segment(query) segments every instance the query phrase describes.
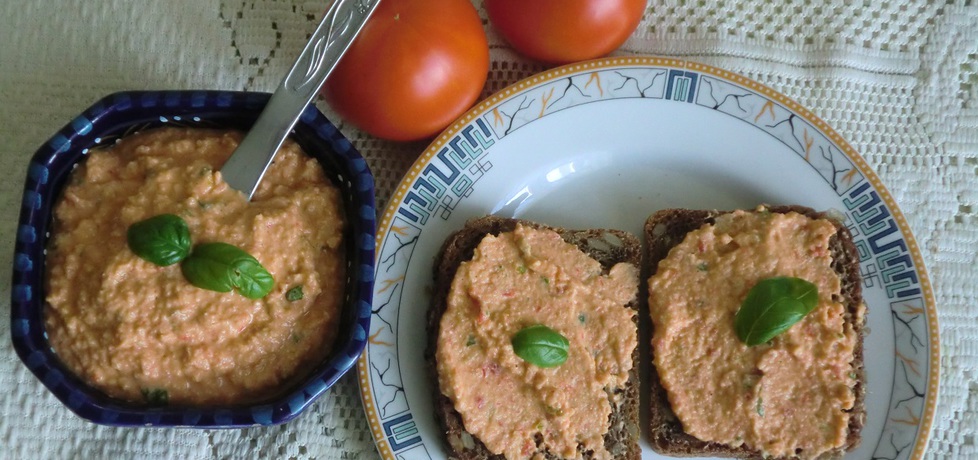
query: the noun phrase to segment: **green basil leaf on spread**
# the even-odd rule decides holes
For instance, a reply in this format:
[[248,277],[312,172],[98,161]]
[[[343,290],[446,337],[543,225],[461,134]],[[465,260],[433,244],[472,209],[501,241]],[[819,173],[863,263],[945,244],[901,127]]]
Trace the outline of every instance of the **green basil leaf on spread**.
[[246,297],[253,299],[258,299],[268,294],[274,286],[273,276],[252,256],[246,252],[232,245],[226,243],[216,242],[197,245],[190,256],[182,262],[181,267],[183,274],[190,283],[198,287],[219,292],[230,292],[233,288]]
[[777,277],[762,280],[751,288],[736,315],[734,325],[738,338],[748,346],[753,346],[766,343],[801,320],[817,305],[818,291],[815,285],[803,279],[791,277]]
[[285,296],[288,301],[293,302],[303,299],[304,295],[301,284],[290,289],[286,292]]
[[513,336],[511,342],[515,353],[524,360],[539,367],[547,368],[559,366],[567,360],[569,343],[567,339],[558,332],[543,325],[535,325],[523,329]]
[[159,266],[167,266],[179,262],[189,255],[191,247],[191,239],[189,229],[185,221],[178,216],[171,214],[161,214],[133,224],[127,229],[127,242],[130,249],[141,258]]
[[168,393],[166,389],[152,388],[142,388],[141,392],[145,401],[152,406],[164,406],[168,404]]

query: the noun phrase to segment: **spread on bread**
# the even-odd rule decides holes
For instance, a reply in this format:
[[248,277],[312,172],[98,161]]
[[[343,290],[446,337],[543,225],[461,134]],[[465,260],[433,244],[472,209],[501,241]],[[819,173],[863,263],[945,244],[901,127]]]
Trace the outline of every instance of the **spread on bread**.
[[[481,441],[491,452],[510,458],[541,458],[544,451],[565,458],[582,458],[578,449],[594,452],[593,458],[612,458],[603,446],[612,410],[608,391],[627,382],[638,337],[632,309],[624,307],[636,296],[638,271],[632,264],[617,264],[605,275],[599,263],[552,231],[517,225],[514,231],[486,236],[475,250],[472,259],[460,265],[451,284],[446,310],[441,318],[436,352],[439,386],[461,416],[466,430]],[[520,357],[514,352],[513,337],[539,324],[567,339],[566,361],[552,367],[542,367]]]
[[[826,219],[813,219],[794,212],[773,213],[761,208],[753,212],[737,211],[716,217],[714,224],[707,224],[691,232],[660,261],[656,274],[649,279],[649,306],[654,327],[653,361],[672,408],[686,432],[701,440],[757,450],[766,456],[811,458],[846,445],[850,415],[856,399],[856,374],[853,365],[859,335],[845,318],[846,306],[842,304],[841,280],[833,265],[830,240],[838,229]],[[750,347],[736,337],[734,319],[750,289],[760,281],[774,277],[795,277],[817,285],[818,301],[812,312],[766,344]]]

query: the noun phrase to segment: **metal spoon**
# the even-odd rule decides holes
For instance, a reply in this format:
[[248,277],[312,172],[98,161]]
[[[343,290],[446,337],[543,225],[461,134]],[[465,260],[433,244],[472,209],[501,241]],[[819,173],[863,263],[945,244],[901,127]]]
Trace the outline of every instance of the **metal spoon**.
[[330,6],[319,25],[298,57],[292,68],[276,89],[255,123],[220,171],[224,179],[231,187],[244,193],[250,200],[273,158],[306,107],[310,102],[381,0],[336,0]]

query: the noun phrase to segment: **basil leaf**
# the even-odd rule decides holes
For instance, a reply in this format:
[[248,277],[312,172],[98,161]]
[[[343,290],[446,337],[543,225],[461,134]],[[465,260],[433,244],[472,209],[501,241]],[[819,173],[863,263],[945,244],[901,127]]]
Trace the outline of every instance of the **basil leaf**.
[[183,219],[173,214],[161,214],[133,224],[127,229],[127,242],[130,249],[141,258],[159,266],[167,266],[181,261],[190,253],[191,243],[189,228]]
[[226,243],[217,242],[197,245],[191,255],[182,262],[181,268],[184,275],[190,283],[198,287],[219,292],[230,292],[233,288],[246,297],[256,299],[263,297],[269,293],[274,286],[274,279],[255,258],[246,252],[232,245]]
[[237,291],[246,297],[253,299],[258,299],[263,297],[269,293],[274,286],[274,280],[270,273],[253,257],[245,253],[249,259],[241,259],[234,265],[232,275],[232,282]]
[[543,325],[536,325],[523,329],[513,336],[511,342],[515,353],[524,360],[539,367],[547,368],[559,366],[567,360],[569,343],[567,339],[559,333]]
[[803,279],[791,277],[776,277],[759,281],[748,293],[735,317],[735,331],[739,339],[750,347],[765,343],[787,330],[816,307],[818,300],[818,291],[815,285]]

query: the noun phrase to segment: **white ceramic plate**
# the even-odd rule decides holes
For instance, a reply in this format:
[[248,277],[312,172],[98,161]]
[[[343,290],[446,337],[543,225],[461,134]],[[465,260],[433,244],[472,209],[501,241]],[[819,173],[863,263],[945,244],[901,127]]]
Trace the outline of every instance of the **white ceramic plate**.
[[[478,105],[437,138],[404,177],[378,225],[377,264],[370,340],[358,364],[361,395],[379,452],[383,458],[445,459],[445,448],[432,412],[432,382],[427,378],[423,354],[433,259],[444,239],[470,218],[488,214],[529,219],[569,228],[612,227],[640,234],[645,218],[658,209],[675,207],[717,209],[752,208],[761,203],[797,204],[844,213],[860,253],[869,330],[864,350],[868,377],[867,418],[861,446],[846,458],[920,459],[925,449],[937,396],[939,344],[933,298],[918,248],[899,209],[871,169],[838,134],[804,108],[756,82],[716,68],[678,60],[651,58],[611,58],[552,69],[509,87]],[[643,459],[660,458],[643,438]]]

